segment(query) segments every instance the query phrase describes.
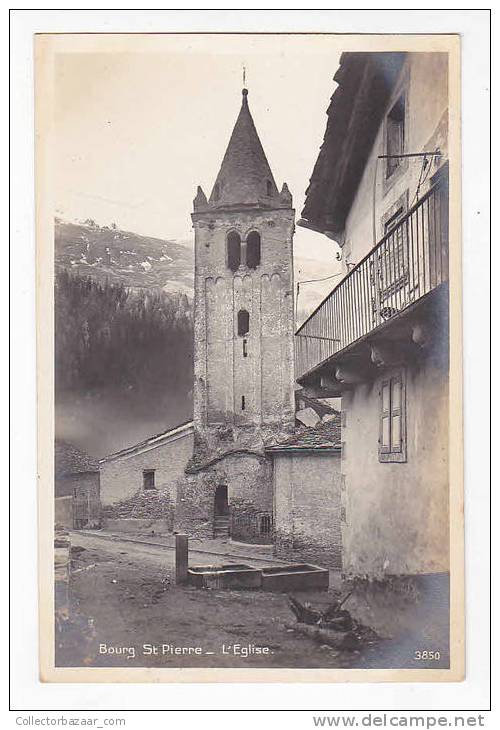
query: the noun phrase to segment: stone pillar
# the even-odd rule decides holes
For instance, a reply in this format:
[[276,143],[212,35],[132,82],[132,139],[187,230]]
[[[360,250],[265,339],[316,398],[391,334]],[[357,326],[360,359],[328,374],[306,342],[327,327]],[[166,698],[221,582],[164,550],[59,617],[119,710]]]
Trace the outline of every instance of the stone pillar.
[[175,539],[175,576],[176,584],[182,584],[187,582],[188,574],[188,535],[184,534],[176,534]]

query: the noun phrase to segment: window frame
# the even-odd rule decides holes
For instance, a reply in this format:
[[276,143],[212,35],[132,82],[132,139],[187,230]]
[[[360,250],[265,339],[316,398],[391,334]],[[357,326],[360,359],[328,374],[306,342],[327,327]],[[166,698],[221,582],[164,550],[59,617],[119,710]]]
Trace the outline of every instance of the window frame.
[[[398,95],[390,106],[385,118],[385,154],[394,154],[394,150],[389,150],[389,142],[391,134],[391,126],[399,130],[400,142],[400,146],[398,154],[404,154],[407,144],[407,97],[406,90],[402,90]],[[385,173],[386,180],[390,180],[404,165],[405,158],[386,158]],[[399,104],[402,106],[402,117],[398,122],[395,118],[394,112]]]
[[[236,328],[237,336],[240,337],[247,338],[250,333],[250,314],[248,310],[242,308],[238,311],[237,316]],[[243,326],[244,320],[246,321],[246,328]]]
[[[398,82],[387,106],[383,120],[381,147],[383,154],[388,154],[387,146],[388,138],[388,117],[400,99],[404,96],[404,130],[403,149],[402,153],[404,154],[411,144],[410,135],[410,127],[409,110],[410,96],[409,92],[410,86],[410,70],[407,64],[401,74]],[[397,182],[404,176],[408,169],[408,158],[401,158],[399,165],[388,175],[388,159],[384,160],[382,179],[382,197],[385,197]]]
[[[379,463],[403,463],[407,462],[406,405],[406,372],[402,369],[387,375],[380,381],[379,396],[379,432],[378,447]],[[397,446],[392,443],[395,418],[399,418],[400,426],[400,438]],[[396,384],[400,384],[400,394],[399,403],[394,406],[394,388]],[[388,418],[388,443],[384,445],[384,422]],[[384,388],[388,388],[389,399],[388,408],[384,408]]]
[[236,273],[242,264],[242,255],[243,251],[242,240],[240,233],[233,229],[228,232],[226,236],[226,265],[228,269],[230,269],[233,274]]
[[[409,243],[407,239],[408,234],[405,228],[401,228],[396,232],[398,225],[408,212],[409,192],[408,188],[386,211],[381,218],[381,235],[386,239],[387,243],[382,245],[376,253],[374,260],[376,264],[376,276],[373,280],[377,287],[377,293],[378,311],[386,306],[390,306],[396,295],[409,284]],[[393,236],[397,236],[396,241]]]
[[[143,469],[142,472],[143,479],[142,486],[143,491],[148,491],[152,490],[157,489],[155,481],[156,469]],[[146,486],[146,475],[149,475],[152,474],[152,486]]]
[[247,235],[245,241],[245,264],[248,269],[255,270],[261,265],[262,253],[262,238],[260,232],[256,230],[252,230]]

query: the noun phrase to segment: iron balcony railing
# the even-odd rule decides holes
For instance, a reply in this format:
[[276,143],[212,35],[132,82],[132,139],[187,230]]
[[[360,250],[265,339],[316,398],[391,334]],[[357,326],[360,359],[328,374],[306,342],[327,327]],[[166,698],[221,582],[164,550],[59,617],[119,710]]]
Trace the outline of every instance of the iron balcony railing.
[[421,198],[384,236],[379,242],[344,278],[321,303],[296,332],[295,343],[295,375],[298,380],[318,365],[396,315],[448,279],[448,200],[447,185],[442,182],[433,186]]

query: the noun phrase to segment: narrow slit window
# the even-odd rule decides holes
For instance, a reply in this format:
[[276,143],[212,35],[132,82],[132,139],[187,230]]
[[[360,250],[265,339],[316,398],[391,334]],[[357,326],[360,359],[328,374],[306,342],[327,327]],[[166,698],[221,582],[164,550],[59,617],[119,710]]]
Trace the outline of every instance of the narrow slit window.
[[143,489],[147,490],[151,489],[155,489],[155,470],[143,470]]
[[271,181],[269,180],[267,180],[266,185],[266,190],[267,196],[271,196],[273,191],[273,187]]
[[246,257],[246,263],[248,268],[255,269],[260,264],[261,258],[261,238],[259,232],[253,231],[247,236]]
[[247,347],[248,343],[247,339],[243,339],[243,356],[245,359],[248,355],[248,352]]
[[386,153],[389,157],[387,159],[386,176],[390,177],[402,163],[402,158],[397,156],[404,154],[405,134],[405,98],[403,94],[393,106],[387,116],[386,129]]
[[227,241],[227,263],[229,268],[234,272],[239,268],[241,261],[241,240],[239,234],[235,232],[231,232],[228,236]]
[[249,314],[247,310],[239,310],[237,317],[237,330],[238,336],[246,336],[249,332]]
[[244,411],[245,409],[245,397],[243,394],[241,397],[241,410]]

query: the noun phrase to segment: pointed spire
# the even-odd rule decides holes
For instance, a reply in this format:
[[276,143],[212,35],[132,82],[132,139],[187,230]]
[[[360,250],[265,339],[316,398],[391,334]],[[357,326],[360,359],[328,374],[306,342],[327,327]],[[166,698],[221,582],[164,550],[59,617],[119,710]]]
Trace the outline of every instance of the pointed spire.
[[[242,205],[248,206],[255,205],[262,207],[283,207],[283,201],[278,190],[255,127],[248,105],[248,89],[242,88],[242,105],[209,200],[209,205],[216,207],[228,207]],[[287,207],[292,206],[290,201]]]
[[201,186],[197,186],[197,193],[195,198],[193,202],[193,206],[195,211],[203,208],[206,208],[208,204],[206,196]]
[[280,193],[280,197],[283,202],[288,204],[290,207],[292,204],[292,196],[286,182],[284,182]]

